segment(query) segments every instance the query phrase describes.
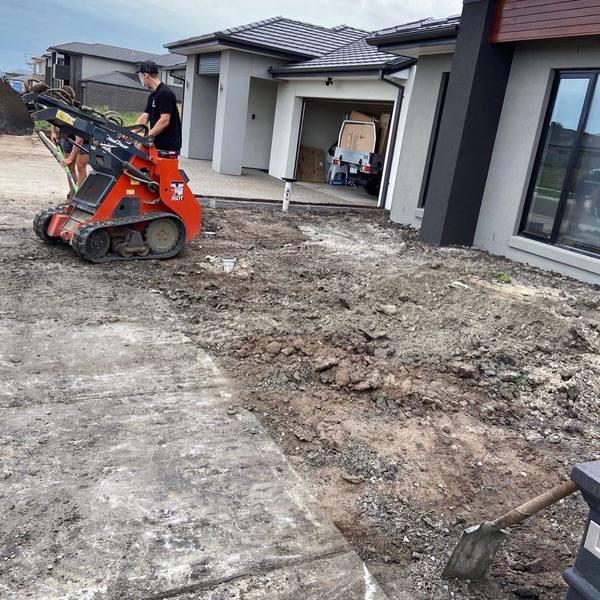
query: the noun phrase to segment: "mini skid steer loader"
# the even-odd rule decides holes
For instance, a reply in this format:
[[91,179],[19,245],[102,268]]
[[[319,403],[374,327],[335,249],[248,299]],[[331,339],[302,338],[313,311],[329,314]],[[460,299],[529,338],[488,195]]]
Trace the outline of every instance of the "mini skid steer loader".
[[72,134],[90,140],[90,164],[92,171],[81,186],[71,197],[68,204],[43,210],[34,218],[34,230],[37,236],[46,243],[69,243],[80,258],[96,263],[118,260],[147,259],[166,259],[178,254],[186,242],[198,236],[201,230],[201,206],[189,187],[186,173],[179,169],[176,153],[158,151],[149,139],[132,130],[143,126],[123,127],[84,107],[78,108],[49,95],[30,93],[22,97],[34,120],[44,120],[60,128],[62,133]]

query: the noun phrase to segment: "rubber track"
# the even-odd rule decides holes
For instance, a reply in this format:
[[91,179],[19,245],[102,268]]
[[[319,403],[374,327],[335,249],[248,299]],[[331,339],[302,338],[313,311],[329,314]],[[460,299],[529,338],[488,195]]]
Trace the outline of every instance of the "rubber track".
[[[172,213],[160,212],[150,214],[131,216],[118,219],[89,223],[79,228],[73,237],[72,242],[72,246],[76,254],[80,257],[90,262],[97,263],[103,263],[117,261],[148,260],[165,259],[175,256],[182,250],[186,239],[184,223],[178,216]],[[85,252],[85,248],[87,240],[91,233],[97,230],[111,227],[120,227],[159,219],[160,218],[169,218],[177,221],[180,226],[180,236],[174,249],[165,253],[150,253],[145,256],[136,255],[129,257],[124,257],[116,253],[110,252],[100,258],[92,258],[87,256]]]
[[45,209],[36,214],[33,220],[33,230],[37,237],[45,243],[50,244],[57,244],[63,242],[62,238],[58,237],[52,237],[48,236],[45,229],[44,230],[42,224],[43,218],[47,215],[52,215],[62,213],[67,209],[67,204]]

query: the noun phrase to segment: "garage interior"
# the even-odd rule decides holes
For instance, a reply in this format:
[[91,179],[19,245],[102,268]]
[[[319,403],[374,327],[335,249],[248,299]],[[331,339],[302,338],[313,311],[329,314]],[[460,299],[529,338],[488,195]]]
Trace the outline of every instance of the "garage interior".
[[364,186],[343,184],[344,174],[335,178],[336,184],[330,183],[330,178],[334,175],[334,171],[330,169],[333,158],[333,151],[338,142],[339,133],[344,120],[357,117],[358,112],[361,116],[358,120],[374,120],[377,130],[376,151],[385,156],[394,104],[390,102],[347,101],[306,98],[304,102],[303,114],[296,160],[296,174],[297,184],[316,190],[330,197],[355,205],[377,206],[378,196],[368,193]]

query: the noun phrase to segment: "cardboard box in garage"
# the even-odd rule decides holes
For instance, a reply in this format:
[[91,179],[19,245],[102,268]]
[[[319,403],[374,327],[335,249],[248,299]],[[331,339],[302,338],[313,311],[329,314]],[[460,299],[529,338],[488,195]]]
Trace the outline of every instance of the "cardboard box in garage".
[[366,153],[371,153],[375,151],[376,137],[376,127],[375,123],[371,121],[367,122],[361,121],[345,121],[340,132],[339,147],[345,149]]
[[320,183],[324,183],[324,168],[325,158],[323,149],[301,146],[300,149],[297,174],[297,179],[301,181]]
[[390,125],[391,121],[391,113],[382,113],[380,117],[380,125],[378,135],[377,152],[381,154],[385,154],[387,147],[388,142]]
[[355,121],[359,121],[376,122],[377,120],[375,116],[355,110],[350,113],[349,120]]

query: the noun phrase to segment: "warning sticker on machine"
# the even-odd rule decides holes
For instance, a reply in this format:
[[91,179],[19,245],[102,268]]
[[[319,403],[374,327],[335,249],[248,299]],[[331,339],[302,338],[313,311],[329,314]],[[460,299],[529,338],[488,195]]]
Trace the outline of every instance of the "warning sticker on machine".
[[172,182],[171,185],[171,201],[182,201],[184,193],[184,182]]
[[61,110],[58,110],[56,114],[56,118],[61,121],[70,125],[74,124],[75,120],[75,118],[66,113]]

